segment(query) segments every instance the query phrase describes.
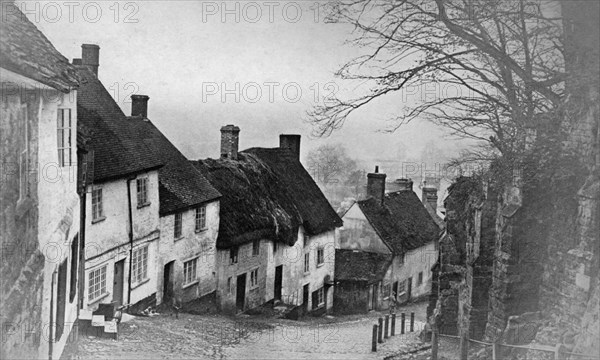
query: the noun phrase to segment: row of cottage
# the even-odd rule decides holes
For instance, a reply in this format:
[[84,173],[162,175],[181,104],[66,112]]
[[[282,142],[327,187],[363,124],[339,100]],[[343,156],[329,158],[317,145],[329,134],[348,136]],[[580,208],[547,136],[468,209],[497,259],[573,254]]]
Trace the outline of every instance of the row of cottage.
[[386,308],[392,300],[404,301],[427,294],[431,286],[431,266],[436,262],[440,224],[436,212],[436,189],[424,188],[421,203],[408,179],[395,182],[403,188],[386,194],[386,176],[376,171],[368,175],[368,199],[356,203],[341,217],[335,212],[300,161],[300,135],[281,135],[279,147],[238,150],[240,129],[230,124],[221,128],[220,159],[188,160],[148,118],[148,96],[133,94],[131,116],[126,116],[99,80],[99,46],[82,44],[82,58],[69,63],[25,16],[9,15],[2,23],[1,47],[2,87],[2,151],[4,159],[2,190],[2,312],[4,329],[1,357],[59,358],[78,319],[106,304],[132,312],[163,304],[181,304],[212,295],[221,311],[235,313],[270,302],[291,305],[300,313],[355,312]]

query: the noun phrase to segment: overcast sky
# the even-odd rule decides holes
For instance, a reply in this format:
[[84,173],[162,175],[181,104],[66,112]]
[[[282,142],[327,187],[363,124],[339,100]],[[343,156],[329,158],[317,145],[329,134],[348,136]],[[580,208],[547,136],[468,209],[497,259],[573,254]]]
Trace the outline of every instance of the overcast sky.
[[240,148],[277,146],[279,133],[298,133],[303,135],[302,152],[304,157],[308,150],[324,143],[343,143],[352,156],[368,164],[376,159],[393,157],[401,145],[407,150],[407,156],[417,157],[429,141],[434,139],[445,152],[454,152],[458,147],[457,141],[444,139],[442,130],[425,123],[412,123],[391,135],[377,132],[386,128],[385,118],[401,109],[407,98],[399,94],[363,110],[349,119],[344,128],[325,139],[310,138],[311,126],[303,121],[305,112],[332,90],[348,90],[348,86],[332,75],[346,61],[364,51],[343,43],[353,34],[347,25],[327,23],[313,1],[279,2],[143,1],[129,2],[97,1],[93,2],[30,2],[23,5],[28,17],[42,30],[60,52],[70,59],[81,57],[81,43],[93,43],[101,46],[99,77],[126,113],[130,114],[129,94],[136,93],[150,96],[148,117],[190,158],[218,156],[219,128],[226,124],[235,124],[241,127]]

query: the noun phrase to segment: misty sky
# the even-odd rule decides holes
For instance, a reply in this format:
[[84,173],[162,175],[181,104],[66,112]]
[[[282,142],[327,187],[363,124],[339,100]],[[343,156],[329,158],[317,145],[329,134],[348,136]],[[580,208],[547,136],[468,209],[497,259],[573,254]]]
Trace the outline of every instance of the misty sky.
[[[310,138],[311,126],[305,122],[305,112],[332,90],[351,92],[366,90],[333,77],[333,72],[346,61],[369,50],[355,48],[343,42],[353,35],[349,25],[326,23],[313,1],[281,2],[247,2],[153,1],[123,2],[97,1],[68,6],[60,2],[26,3],[26,15],[41,29],[60,52],[70,59],[80,57],[82,43],[93,43],[101,46],[99,77],[126,113],[130,114],[129,94],[136,93],[150,96],[148,117],[190,158],[218,156],[219,128],[226,124],[235,124],[241,127],[240,148],[277,146],[279,133],[299,133],[303,135],[302,152],[303,158],[308,150],[324,143],[341,143],[370,170],[377,159],[395,157],[400,147],[405,148],[408,157],[418,157],[428,142],[434,140],[442,151],[454,154],[460,145],[456,140],[444,139],[442,130],[429,124],[412,123],[393,134],[376,132],[390,126],[384,121],[388,116],[400,110],[410,97],[398,94],[356,113],[343,128],[326,139]],[[395,172],[382,166],[382,171]]]

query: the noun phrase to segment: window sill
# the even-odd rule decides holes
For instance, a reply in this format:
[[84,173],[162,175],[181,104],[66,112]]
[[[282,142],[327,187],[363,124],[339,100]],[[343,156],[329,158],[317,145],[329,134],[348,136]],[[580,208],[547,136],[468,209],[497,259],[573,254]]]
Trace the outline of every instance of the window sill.
[[94,224],[104,221],[106,218],[107,217],[103,216],[96,219],[93,219],[91,223]]
[[105,298],[109,296],[109,294],[107,291],[105,294],[101,295],[98,297],[90,301],[88,299],[88,306],[93,305],[94,305]]
[[135,284],[132,284],[132,285],[131,289],[133,290],[141,286],[150,281],[150,278],[149,278],[142,280],[142,281]]
[[306,271],[302,274],[305,276],[309,275],[310,273],[310,271]]
[[316,267],[319,268],[325,265],[324,261],[323,263],[317,264]]
[[207,228],[203,228],[201,229],[197,229],[196,228],[195,233],[201,233],[206,231],[207,230],[209,229]]
[[184,237],[182,234],[181,236],[175,237],[174,238],[174,242],[176,242],[183,239]]
[[137,209],[140,209],[151,205],[151,202],[145,202],[147,203],[139,204],[137,205]]
[[197,279],[189,283],[182,286],[182,289],[185,289],[193,286],[198,284],[199,282],[199,280]]

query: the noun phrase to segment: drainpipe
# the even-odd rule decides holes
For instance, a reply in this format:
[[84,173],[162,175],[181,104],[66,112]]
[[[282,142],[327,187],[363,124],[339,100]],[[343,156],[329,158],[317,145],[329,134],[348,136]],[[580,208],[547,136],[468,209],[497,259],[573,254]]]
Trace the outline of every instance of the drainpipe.
[[132,266],[133,244],[133,215],[131,195],[131,181],[135,179],[135,176],[127,179],[128,208],[129,222],[129,227],[128,231],[130,246],[129,263],[128,286],[128,299],[127,303],[131,305],[131,296],[132,274]]
[[54,333],[53,335],[54,329],[54,289],[56,280],[55,280],[57,273],[55,269],[51,276],[51,283],[50,292],[51,290],[50,299],[49,322],[49,331],[48,338],[49,342],[48,347],[48,360],[52,360],[53,351]]

